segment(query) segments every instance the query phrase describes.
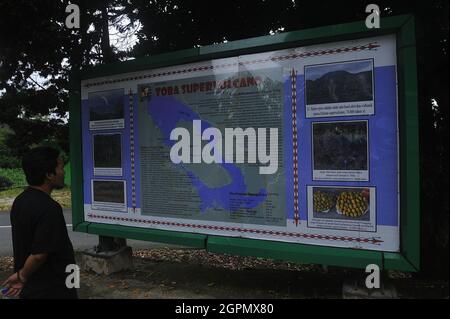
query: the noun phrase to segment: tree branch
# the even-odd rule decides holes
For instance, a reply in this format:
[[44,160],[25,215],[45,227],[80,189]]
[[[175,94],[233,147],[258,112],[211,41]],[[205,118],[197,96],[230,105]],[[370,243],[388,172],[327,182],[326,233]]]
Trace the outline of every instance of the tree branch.
[[30,77],[32,76],[28,76],[27,79],[29,79],[33,82],[38,86],[44,90],[46,90],[46,88],[45,88],[37,82],[32,78]]

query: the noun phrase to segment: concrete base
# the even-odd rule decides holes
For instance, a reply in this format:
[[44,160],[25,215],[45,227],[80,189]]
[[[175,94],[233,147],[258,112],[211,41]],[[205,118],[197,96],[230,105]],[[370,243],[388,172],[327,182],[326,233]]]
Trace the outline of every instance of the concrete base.
[[92,271],[98,274],[102,274],[107,275],[124,270],[133,269],[132,254],[132,248],[128,246],[122,246],[119,250],[115,251],[97,252],[95,248],[84,251],[82,256],[81,263],[81,267],[83,270]]
[[343,299],[397,299],[398,297],[397,291],[393,285],[389,283],[382,284],[380,288],[369,289],[365,286],[364,281],[359,280],[345,281],[343,285],[342,295]]

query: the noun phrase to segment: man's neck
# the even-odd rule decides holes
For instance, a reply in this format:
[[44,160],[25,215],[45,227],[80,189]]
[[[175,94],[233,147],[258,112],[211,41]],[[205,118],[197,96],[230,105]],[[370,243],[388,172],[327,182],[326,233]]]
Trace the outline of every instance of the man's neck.
[[53,189],[49,184],[45,183],[44,184],[37,186],[30,186],[33,188],[37,189],[46,193],[49,195],[50,195]]

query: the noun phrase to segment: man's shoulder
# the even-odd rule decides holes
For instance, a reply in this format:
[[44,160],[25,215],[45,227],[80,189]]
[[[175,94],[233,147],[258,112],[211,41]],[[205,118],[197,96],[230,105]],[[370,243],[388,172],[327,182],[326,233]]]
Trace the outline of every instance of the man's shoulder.
[[25,204],[29,203],[33,196],[29,196],[31,195],[28,188],[23,191],[15,198],[13,202],[12,209],[21,207]]
[[35,212],[44,211],[42,212],[49,211],[59,211],[61,208],[60,204],[54,200],[48,195],[41,191],[29,187],[16,197],[13,204],[12,210],[17,209],[34,211]]
[[35,189],[31,187],[28,187],[21,193],[16,197],[15,201],[19,202],[22,201],[26,201],[35,200],[46,203],[51,198],[43,192],[39,190]]

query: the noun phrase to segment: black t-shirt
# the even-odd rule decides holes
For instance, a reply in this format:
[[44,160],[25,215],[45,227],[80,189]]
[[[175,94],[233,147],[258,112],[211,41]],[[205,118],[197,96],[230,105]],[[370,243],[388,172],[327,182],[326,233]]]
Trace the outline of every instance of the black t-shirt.
[[77,298],[76,288],[69,289],[65,286],[66,279],[69,274],[65,272],[67,265],[75,263],[73,247],[69,238],[61,206],[46,193],[35,188],[29,187],[16,198],[11,209],[11,218],[14,259],[14,270],[18,272],[24,265],[26,260],[30,254],[48,253],[47,259],[28,279],[21,292],[21,298]]

